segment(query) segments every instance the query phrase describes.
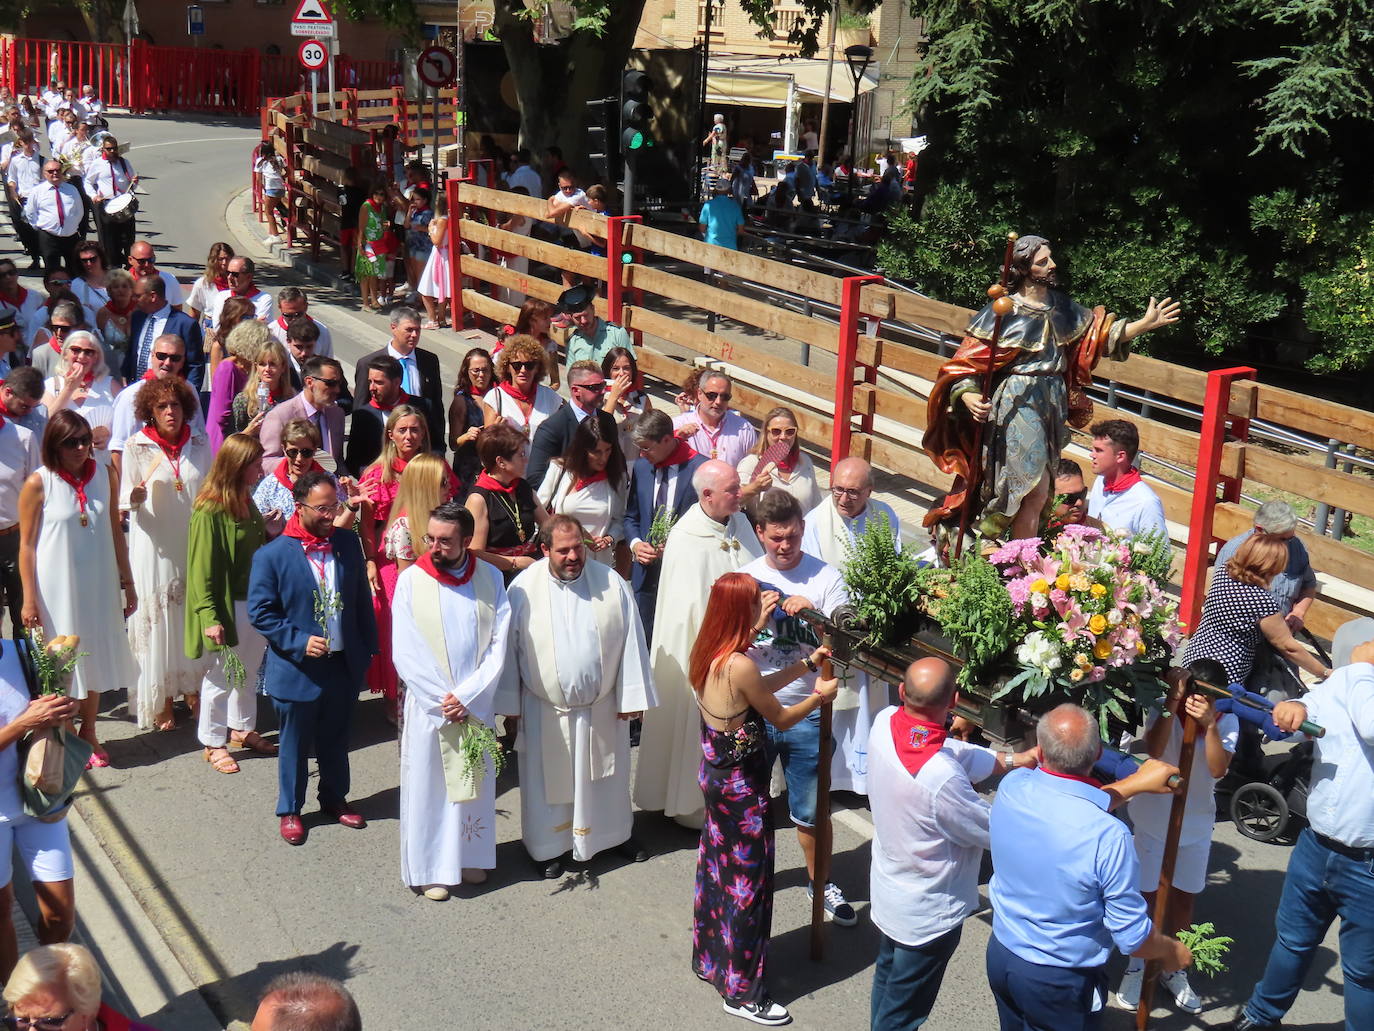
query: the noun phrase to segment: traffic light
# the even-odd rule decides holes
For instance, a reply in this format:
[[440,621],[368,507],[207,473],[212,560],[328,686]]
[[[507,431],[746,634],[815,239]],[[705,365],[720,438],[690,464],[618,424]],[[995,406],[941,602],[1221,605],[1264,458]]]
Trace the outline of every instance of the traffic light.
[[612,96],[586,102],[587,112],[587,143],[588,157],[598,179],[608,184],[614,184],[620,179],[620,156],[614,143],[619,134],[619,104],[617,98]]
[[652,81],[646,73],[636,70],[623,72],[620,103],[621,130],[621,153],[627,161],[644,149],[654,146],[652,129],[653,113],[648,101],[653,85]]

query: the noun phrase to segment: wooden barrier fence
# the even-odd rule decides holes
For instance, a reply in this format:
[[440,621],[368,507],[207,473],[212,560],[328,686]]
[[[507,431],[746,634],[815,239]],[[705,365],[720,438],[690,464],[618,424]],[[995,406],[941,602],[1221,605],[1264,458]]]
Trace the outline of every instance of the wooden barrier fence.
[[[935,351],[907,343],[914,327],[958,339],[973,314],[970,310],[892,289],[873,276],[834,277],[751,254],[723,249],[626,219],[572,211],[568,226],[607,242],[605,258],[495,227],[504,214],[543,220],[545,201],[477,186],[469,179],[448,181],[455,326],[467,310],[498,323],[513,322],[517,309],[501,298],[502,289],[554,301],[561,292],[560,283],[511,268],[510,255],[606,283],[605,296],[596,301],[599,314],[702,359],[738,366],[752,375],[733,386],[733,404],[756,420],[777,404],[797,411],[802,438],[813,447],[865,457],[874,465],[945,490],[950,483],[918,446],[927,420],[926,397],[881,375],[898,371],[932,381],[944,359]],[[1314,437],[1360,442],[1374,439],[1374,414],[1257,383],[1253,368],[1201,372],[1136,354],[1124,361],[1103,361],[1096,372],[1099,386],[1111,382],[1159,401],[1150,417],[1099,405],[1098,418],[1126,418],[1139,428],[1142,456],[1196,470],[1194,483],[1186,487],[1146,470],[1171,522],[1186,528],[1181,610],[1188,626],[1199,619],[1213,545],[1250,528],[1253,513],[1240,503],[1242,486],[1282,491],[1374,517],[1374,480],[1324,467],[1315,453],[1282,454],[1248,440],[1250,420],[1263,419]],[[713,269],[727,276],[840,307],[839,323],[807,315],[660,267],[664,262]],[[1374,555],[1300,528],[1299,535],[1322,575],[1362,586],[1374,583]],[[807,345],[826,357],[807,366],[764,347],[709,332],[679,315],[666,314],[664,302],[700,317],[724,314],[747,328]],[[1307,615],[1310,630],[1325,637],[1362,610],[1324,590]],[[639,348],[642,371],[669,384],[680,384],[691,365],[648,343]],[[1201,411],[1194,417],[1163,411],[1170,401]]]

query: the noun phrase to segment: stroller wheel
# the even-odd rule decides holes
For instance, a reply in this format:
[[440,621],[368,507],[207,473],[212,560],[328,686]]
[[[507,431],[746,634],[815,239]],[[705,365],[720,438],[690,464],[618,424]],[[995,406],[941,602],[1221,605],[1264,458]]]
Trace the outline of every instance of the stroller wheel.
[[1237,789],[1232,796],[1230,811],[1231,818],[1238,830],[1247,837],[1260,842],[1273,841],[1283,834],[1289,822],[1289,807],[1283,795],[1271,785],[1261,782],[1251,782]]

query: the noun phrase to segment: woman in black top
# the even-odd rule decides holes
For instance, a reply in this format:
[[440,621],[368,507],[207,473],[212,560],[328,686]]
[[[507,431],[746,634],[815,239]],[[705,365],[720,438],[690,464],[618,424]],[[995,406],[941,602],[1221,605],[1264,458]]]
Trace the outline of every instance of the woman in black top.
[[448,413],[449,444],[453,452],[451,467],[457,476],[464,494],[472,487],[482,467],[477,450],[477,436],[482,427],[499,422],[499,417],[481,398],[492,387],[494,372],[492,358],[485,349],[478,347],[468,351],[461,362],[453,397]]
[[507,585],[520,570],[530,567],[540,557],[538,533],[549,518],[548,511],[539,502],[532,488],[523,478],[528,459],[527,443],[523,436],[502,420],[480,431],[477,438],[477,450],[483,469],[464,503],[476,520],[470,549],[502,572]]

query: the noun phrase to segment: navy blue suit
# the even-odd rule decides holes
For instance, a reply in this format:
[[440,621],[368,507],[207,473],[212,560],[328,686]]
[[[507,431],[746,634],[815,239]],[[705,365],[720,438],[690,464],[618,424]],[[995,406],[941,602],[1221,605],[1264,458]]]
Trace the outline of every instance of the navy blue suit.
[[[646,540],[655,515],[654,501],[658,471],[645,457],[639,457],[633,466],[624,523],[626,541]],[[661,569],[661,560],[645,565],[636,560],[633,564],[631,581],[647,642],[652,640],[656,597]],[[691,482],[696,469],[709,459],[698,454],[690,459],[679,473],[673,496],[667,506],[670,515],[680,517],[699,499]]]
[[378,650],[375,617],[360,543],[351,530],[335,530],[330,538],[336,567],[337,592],[342,600],[340,650],[316,659],[304,655],[309,638],[323,634],[314,614],[319,580],[298,539],[282,535],[267,544],[254,555],[247,601],[249,618],[270,644],[265,665],[265,688],[278,714],[280,729],[278,816],[301,813],[307,781],[307,761],[313,744],[320,775],[317,795],[323,808],[340,808],[346,801],[349,788],[348,738],[352,713],[371,658]]
[[[198,322],[185,313],[174,310],[169,313],[162,333],[176,335],[182,339],[185,345],[186,360],[184,373],[187,380],[196,391],[200,392],[204,386],[205,359],[202,330]],[[136,365],[143,331],[149,316],[140,309],[133,313],[130,325],[130,340],[119,373],[126,383],[134,382],[139,375]],[[150,350],[148,364],[152,360]]]

